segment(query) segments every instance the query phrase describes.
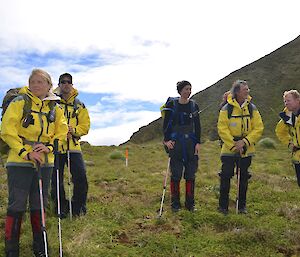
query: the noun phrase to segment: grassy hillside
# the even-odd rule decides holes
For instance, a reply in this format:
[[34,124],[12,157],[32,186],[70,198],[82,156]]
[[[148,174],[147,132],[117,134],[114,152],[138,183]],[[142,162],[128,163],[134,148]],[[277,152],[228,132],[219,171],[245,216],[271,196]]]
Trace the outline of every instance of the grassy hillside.
[[[253,101],[260,110],[265,126],[264,135],[273,136],[274,126],[279,119],[278,114],[283,107],[282,100],[282,95],[285,90],[290,89],[300,89],[300,37],[297,37],[296,39],[276,50],[268,55],[238,70],[233,72],[213,85],[197,93],[193,97],[199,105],[200,110],[210,105],[201,115],[202,133],[204,138],[216,139],[216,126],[219,104],[223,93],[229,90],[233,82],[237,79],[243,79],[248,81],[251,95],[253,96]],[[136,143],[142,143],[155,138],[162,138],[162,120],[159,119],[143,127],[137,132],[132,135],[130,141]]]
[[[162,219],[157,218],[163,186],[163,180],[167,165],[167,158],[160,143],[156,142],[141,145],[129,144],[119,147],[94,147],[86,145],[84,151],[86,160],[93,161],[96,165],[87,167],[89,184],[88,207],[88,214],[71,222],[67,219],[62,221],[64,257],[94,257],[99,256],[112,257],[119,256],[138,257],[143,256],[152,257],[227,256],[300,256],[300,196],[293,169],[290,163],[290,156],[285,147],[277,146],[277,149],[266,149],[258,146],[258,156],[253,160],[251,181],[249,185],[248,200],[249,215],[236,215],[234,211],[236,188],[235,179],[232,180],[230,208],[230,213],[227,217],[216,212],[218,201],[218,188],[219,180],[217,173],[220,167],[219,154],[219,147],[216,142],[208,142],[202,145],[199,168],[196,181],[196,206],[198,211],[194,213],[183,210],[176,214],[171,213],[170,207],[169,187],[167,191]],[[47,216],[47,229],[49,240],[51,256],[58,256],[57,219],[49,210]],[[23,225],[21,240],[22,257],[31,256],[31,231],[28,216]],[[6,175],[2,168],[0,179],[0,217],[5,217],[7,196]],[[0,222],[0,251],[2,256],[4,245],[4,218]],[[127,146],[129,150],[129,166],[125,168],[125,161],[117,158],[123,155]],[[182,181],[182,192],[185,186]]]

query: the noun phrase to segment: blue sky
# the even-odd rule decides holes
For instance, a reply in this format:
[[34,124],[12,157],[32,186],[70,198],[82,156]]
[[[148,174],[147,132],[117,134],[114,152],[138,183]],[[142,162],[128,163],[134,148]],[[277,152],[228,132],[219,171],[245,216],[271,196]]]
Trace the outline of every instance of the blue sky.
[[0,0],[0,97],[11,87],[26,85],[30,73],[33,68],[42,68],[49,72],[56,86],[60,73],[69,72],[73,75],[74,86],[80,91],[80,98],[90,110],[92,125],[89,135],[82,138],[94,145],[117,145],[128,140],[130,136],[142,126],[146,125],[160,116],[159,107],[169,96],[176,96],[176,82],[183,79],[191,81],[193,93],[204,89],[230,73],[260,58],[300,35],[298,26],[300,22],[298,12],[300,5],[297,0],[277,1],[261,1],[255,0],[250,2],[233,0],[223,1],[215,0],[209,1],[185,0],[154,0],[150,1],[140,0],[89,0],[85,1],[73,0],[35,0]]

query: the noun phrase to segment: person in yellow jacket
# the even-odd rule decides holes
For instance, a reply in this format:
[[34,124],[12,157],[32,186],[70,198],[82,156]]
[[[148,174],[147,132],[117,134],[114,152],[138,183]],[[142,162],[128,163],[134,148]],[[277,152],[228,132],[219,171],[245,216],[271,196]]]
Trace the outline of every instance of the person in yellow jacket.
[[[45,256],[45,249],[42,235],[41,214],[41,208],[39,195],[38,176],[36,169],[36,164],[39,163],[41,167],[43,190],[44,206],[47,206],[48,200],[48,191],[51,174],[54,164],[53,145],[54,139],[65,140],[68,130],[67,124],[61,107],[54,102],[60,98],[52,93],[52,83],[50,75],[45,71],[38,69],[34,69],[29,78],[29,86],[23,87],[19,93],[22,94],[14,99],[9,105],[2,119],[1,137],[8,145],[10,149],[8,155],[6,166],[7,170],[8,190],[8,204],[5,228],[5,248],[6,256],[13,257],[19,256],[19,242],[21,223],[23,215],[26,210],[27,200],[29,197],[29,204],[31,221],[33,236],[33,249],[35,256]],[[29,112],[23,118],[26,102],[30,102],[31,108]]]
[[278,138],[281,142],[287,146],[292,152],[292,161],[294,165],[297,179],[298,186],[300,187],[300,93],[296,90],[284,91],[283,98],[285,106],[284,110],[280,114],[280,120],[277,125],[275,131]]
[[[88,111],[84,104],[77,98],[78,92],[73,86],[72,77],[70,73],[65,73],[59,76],[59,86],[54,92],[61,97],[60,105],[63,109],[69,128],[68,139],[63,142],[61,152],[58,156],[59,160],[60,200],[61,206],[61,213],[62,217],[65,217],[69,211],[69,205],[66,198],[63,179],[64,167],[68,162],[68,152],[69,150],[70,162],[70,171],[72,176],[73,188],[73,192],[72,201],[72,212],[73,216],[86,215],[86,204],[88,188],[88,184],[86,174],[86,170],[79,141],[81,136],[88,134],[90,126],[90,120]],[[56,171],[52,173],[51,188],[51,196],[54,201],[57,201],[56,188]]]
[[222,168],[220,174],[220,193],[218,210],[224,214],[228,213],[230,181],[234,174],[234,167],[238,165],[240,168],[240,177],[239,198],[238,207],[239,213],[247,213],[246,206],[246,196],[248,185],[248,180],[250,176],[248,170],[251,164],[252,157],[255,151],[255,147],[254,146],[261,136],[264,128],[261,116],[257,108],[251,101],[251,97],[249,94],[249,90],[248,83],[243,80],[238,80],[234,82],[227,99],[227,102],[221,109],[219,113],[218,124],[217,126],[219,135],[223,143],[222,144],[221,154]]

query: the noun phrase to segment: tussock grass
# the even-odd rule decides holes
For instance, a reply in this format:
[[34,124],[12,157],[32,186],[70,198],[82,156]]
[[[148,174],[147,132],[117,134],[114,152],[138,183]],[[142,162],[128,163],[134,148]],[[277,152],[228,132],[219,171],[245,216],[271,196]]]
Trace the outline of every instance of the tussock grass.
[[258,145],[264,148],[271,149],[276,149],[276,144],[275,140],[274,140],[271,138],[266,137],[266,138],[261,139],[258,143]]
[[[169,186],[167,187],[162,218],[157,218],[163,189],[163,183],[168,159],[161,144],[157,142],[141,145],[128,144],[123,146],[95,147],[88,145],[83,145],[85,159],[94,162],[95,166],[87,166],[89,184],[88,205],[88,212],[86,216],[75,219],[71,222],[67,219],[62,220],[64,257],[115,256],[180,257],[193,256],[208,257],[223,256],[298,256],[300,243],[300,196],[289,154],[285,147],[278,145],[276,150],[267,148],[261,145],[257,146],[257,155],[253,160],[251,168],[252,177],[249,183],[247,208],[250,214],[244,215],[235,215],[236,180],[232,179],[231,184],[229,216],[225,216],[215,211],[218,205],[220,160],[218,143],[207,141],[201,148],[199,167],[197,174],[195,191],[197,212],[191,213],[183,209],[174,215],[171,211]],[[50,208],[47,212],[47,229],[51,256],[58,256],[57,219]],[[31,256],[31,228],[28,215],[22,227],[21,244],[21,257]],[[0,175],[0,215],[5,218],[7,199],[6,174],[2,168]],[[112,153],[124,154],[127,147],[129,151],[129,166],[125,168],[125,161],[121,158],[110,158]],[[0,256],[4,248],[4,218],[0,222]],[[181,186],[182,191],[181,200],[183,204],[185,185],[183,180]]]

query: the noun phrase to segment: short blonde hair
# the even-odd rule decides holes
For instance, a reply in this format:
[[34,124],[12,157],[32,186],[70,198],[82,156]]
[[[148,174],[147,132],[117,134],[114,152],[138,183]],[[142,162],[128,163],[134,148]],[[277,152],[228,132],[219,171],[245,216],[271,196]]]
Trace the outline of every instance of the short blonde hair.
[[293,89],[294,90],[285,91],[283,95],[283,99],[284,98],[288,95],[289,95],[289,94],[293,96],[294,99],[298,99],[300,102],[300,94],[297,90]]
[[30,81],[32,77],[32,76],[37,75],[41,76],[46,79],[47,82],[50,86],[50,90],[53,86],[52,81],[50,75],[45,71],[41,69],[33,69],[29,77],[29,84],[30,82]]

